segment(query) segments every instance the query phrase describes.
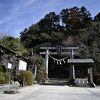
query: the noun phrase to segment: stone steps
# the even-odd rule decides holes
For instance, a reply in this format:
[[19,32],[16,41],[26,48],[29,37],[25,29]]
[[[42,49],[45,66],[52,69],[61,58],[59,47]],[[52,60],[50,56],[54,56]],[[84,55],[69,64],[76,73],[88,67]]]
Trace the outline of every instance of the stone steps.
[[49,78],[47,82],[44,84],[49,85],[67,85],[68,84],[68,80],[67,79],[55,78]]

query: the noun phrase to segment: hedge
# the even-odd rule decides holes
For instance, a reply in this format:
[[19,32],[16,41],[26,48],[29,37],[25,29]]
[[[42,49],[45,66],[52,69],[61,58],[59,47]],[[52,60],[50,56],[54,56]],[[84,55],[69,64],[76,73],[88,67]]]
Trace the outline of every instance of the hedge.
[[25,85],[32,85],[34,80],[34,77],[32,72],[30,71],[21,71],[18,76],[18,80],[20,84]]
[[0,72],[0,84],[8,84],[11,80],[11,73],[9,72],[4,72],[6,73]]

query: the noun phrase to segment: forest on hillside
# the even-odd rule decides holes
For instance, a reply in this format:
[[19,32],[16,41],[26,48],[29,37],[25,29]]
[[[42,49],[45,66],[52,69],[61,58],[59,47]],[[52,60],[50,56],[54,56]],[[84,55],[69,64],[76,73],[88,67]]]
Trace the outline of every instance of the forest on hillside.
[[38,51],[40,46],[54,46],[58,45],[67,46],[78,46],[79,48],[79,52],[82,58],[92,58],[97,62],[99,62],[100,56],[100,17],[100,12],[93,18],[91,17],[91,13],[84,7],[79,7],[81,8],[75,7],[71,7],[73,8],[66,8],[64,9],[58,14],[54,12],[51,12],[45,15],[44,18],[43,18],[36,23],[33,23],[30,27],[26,28],[21,32],[20,33],[20,38],[16,38],[9,36],[5,36],[0,39],[0,43],[20,54],[25,56],[30,55],[31,55],[31,52],[35,53],[39,53]]
[[24,29],[20,34],[20,39],[25,48],[27,48],[30,52],[31,50],[35,52],[36,52],[40,46],[54,46],[58,45],[67,46],[78,46],[80,49],[80,53],[83,58],[90,58],[90,57],[94,59],[94,60],[99,62],[100,57],[99,53],[100,49],[100,12],[93,18],[92,19],[91,14],[85,7],[77,8],[79,7],[74,7],[72,8],[68,8],[64,9],[58,14],[54,13],[56,12],[51,12],[45,15],[44,18],[43,18],[36,23],[31,25],[30,27]]

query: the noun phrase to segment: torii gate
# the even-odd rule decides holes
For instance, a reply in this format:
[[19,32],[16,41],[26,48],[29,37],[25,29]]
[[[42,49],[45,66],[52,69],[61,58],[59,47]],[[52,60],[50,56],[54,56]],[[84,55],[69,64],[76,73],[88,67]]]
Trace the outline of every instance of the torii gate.
[[[70,59],[74,59],[74,55],[76,54],[75,50],[79,49],[79,47],[66,47],[59,46],[55,47],[40,47],[41,50],[45,50],[44,51],[39,53],[42,55],[45,55],[45,62],[46,60],[45,64],[46,74],[46,78],[48,81],[48,68],[49,58],[49,54],[55,55],[59,54],[57,55],[69,55],[70,57]],[[69,76],[70,80],[76,79],[75,78],[75,73],[74,64],[72,65],[70,65],[70,75]],[[52,52],[51,50],[55,50],[55,53],[54,51]]]

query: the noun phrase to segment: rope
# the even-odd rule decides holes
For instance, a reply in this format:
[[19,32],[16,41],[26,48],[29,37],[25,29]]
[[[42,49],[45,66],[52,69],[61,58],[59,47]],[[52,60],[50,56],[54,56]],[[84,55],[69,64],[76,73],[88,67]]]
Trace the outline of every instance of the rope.
[[63,61],[69,57],[69,55],[61,59],[57,59],[53,57],[50,55],[49,56],[54,60],[59,61]]

